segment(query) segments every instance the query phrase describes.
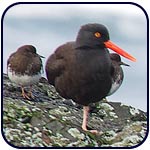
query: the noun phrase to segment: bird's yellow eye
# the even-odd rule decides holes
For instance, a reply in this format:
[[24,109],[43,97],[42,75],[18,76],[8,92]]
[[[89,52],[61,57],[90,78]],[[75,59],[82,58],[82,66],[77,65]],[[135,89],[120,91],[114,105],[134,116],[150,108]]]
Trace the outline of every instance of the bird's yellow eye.
[[101,37],[101,33],[97,32],[94,33],[95,37],[100,38]]

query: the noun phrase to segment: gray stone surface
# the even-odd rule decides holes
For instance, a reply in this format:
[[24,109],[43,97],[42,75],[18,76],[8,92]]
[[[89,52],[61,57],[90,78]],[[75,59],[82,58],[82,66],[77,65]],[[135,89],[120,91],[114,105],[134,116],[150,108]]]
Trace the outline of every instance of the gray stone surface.
[[145,137],[147,130],[147,117],[146,113],[130,106],[127,106],[117,102],[112,102],[104,100],[94,105],[91,110],[88,126],[90,128],[96,129],[103,132],[102,134],[94,135],[90,133],[82,131],[81,127],[82,119],[82,106],[74,104],[71,100],[66,100],[59,95],[55,90],[55,88],[48,84],[46,79],[42,78],[38,84],[33,86],[33,92],[35,99],[30,101],[25,99],[21,97],[21,91],[19,87],[12,83],[4,73],[3,78],[3,134],[7,142],[17,147],[128,147],[135,146],[141,143]]

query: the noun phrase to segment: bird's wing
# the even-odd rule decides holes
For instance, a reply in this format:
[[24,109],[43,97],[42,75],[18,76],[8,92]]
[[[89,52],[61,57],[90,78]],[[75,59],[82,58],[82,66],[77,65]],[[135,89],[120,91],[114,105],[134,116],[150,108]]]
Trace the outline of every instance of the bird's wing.
[[8,67],[10,63],[12,58],[14,57],[15,53],[12,53],[9,57],[7,61],[7,67]]
[[[7,62],[7,71],[9,66],[10,67],[11,65],[11,69],[12,71],[16,71],[16,70],[20,73],[25,73],[30,75],[30,74],[32,70],[32,74],[39,72],[39,74],[42,69],[42,65],[41,64],[42,62],[40,58],[39,57],[38,55],[37,57],[35,53],[35,56],[31,57],[32,58],[27,61],[25,60],[29,57],[25,55],[18,56],[20,55],[16,55],[16,53],[12,53],[14,54],[11,54]],[[20,63],[23,62],[25,63]],[[23,67],[20,67],[21,66]]]
[[15,68],[18,68],[16,67],[20,65],[18,62],[19,57],[16,57],[16,52],[12,53],[9,57],[7,61],[7,72],[9,68],[10,69],[9,67],[11,67],[11,70],[14,71],[15,71]]
[[29,74],[30,74],[31,70],[32,72],[32,74],[37,74],[37,71],[39,73],[43,73],[43,68],[42,64],[41,66],[42,62],[41,58],[37,55],[33,56],[35,57],[31,57],[30,61],[26,64],[27,66],[26,73]]
[[57,77],[61,76],[65,70],[66,65],[66,61],[68,61],[68,57],[70,56],[69,53],[71,52],[72,48],[72,42],[68,42],[70,43],[67,43],[57,48],[54,54],[53,54],[48,58],[45,69],[46,71],[46,73],[49,83],[53,85],[55,84],[55,79],[56,81]]

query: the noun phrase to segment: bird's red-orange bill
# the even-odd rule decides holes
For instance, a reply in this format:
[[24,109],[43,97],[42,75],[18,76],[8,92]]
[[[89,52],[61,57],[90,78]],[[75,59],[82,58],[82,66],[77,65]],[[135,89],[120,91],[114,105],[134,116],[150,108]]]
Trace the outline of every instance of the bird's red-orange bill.
[[108,48],[112,50],[126,58],[132,61],[136,62],[136,58],[135,58],[126,52],[122,49],[120,48],[112,42],[109,40],[105,42],[104,43],[107,49]]

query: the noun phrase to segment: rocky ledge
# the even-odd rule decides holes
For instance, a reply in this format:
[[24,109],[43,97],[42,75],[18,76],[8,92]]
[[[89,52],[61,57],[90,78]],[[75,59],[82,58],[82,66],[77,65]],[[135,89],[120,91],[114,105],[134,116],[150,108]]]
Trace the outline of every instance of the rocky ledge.
[[98,135],[94,135],[88,132],[84,132],[81,128],[82,118],[82,107],[73,103],[71,100],[67,100],[63,98],[56,92],[54,87],[48,84],[46,79],[42,78],[38,84],[33,86],[33,93],[35,97],[34,100],[27,100],[21,97],[21,91],[19,87],[12,83],[10,81],[5,73],[3,76],[3,130],[3,136],[7,143],[13,146],[18,147],[132,147],[142,143],[146,135],[147,131],[147,117],[146,113],[133,107],[129,106],[116,102],[111,102],[103,100],[95,105],[91,110],[88,126],[90,128],[96,129],[103,132],[102,134]]

